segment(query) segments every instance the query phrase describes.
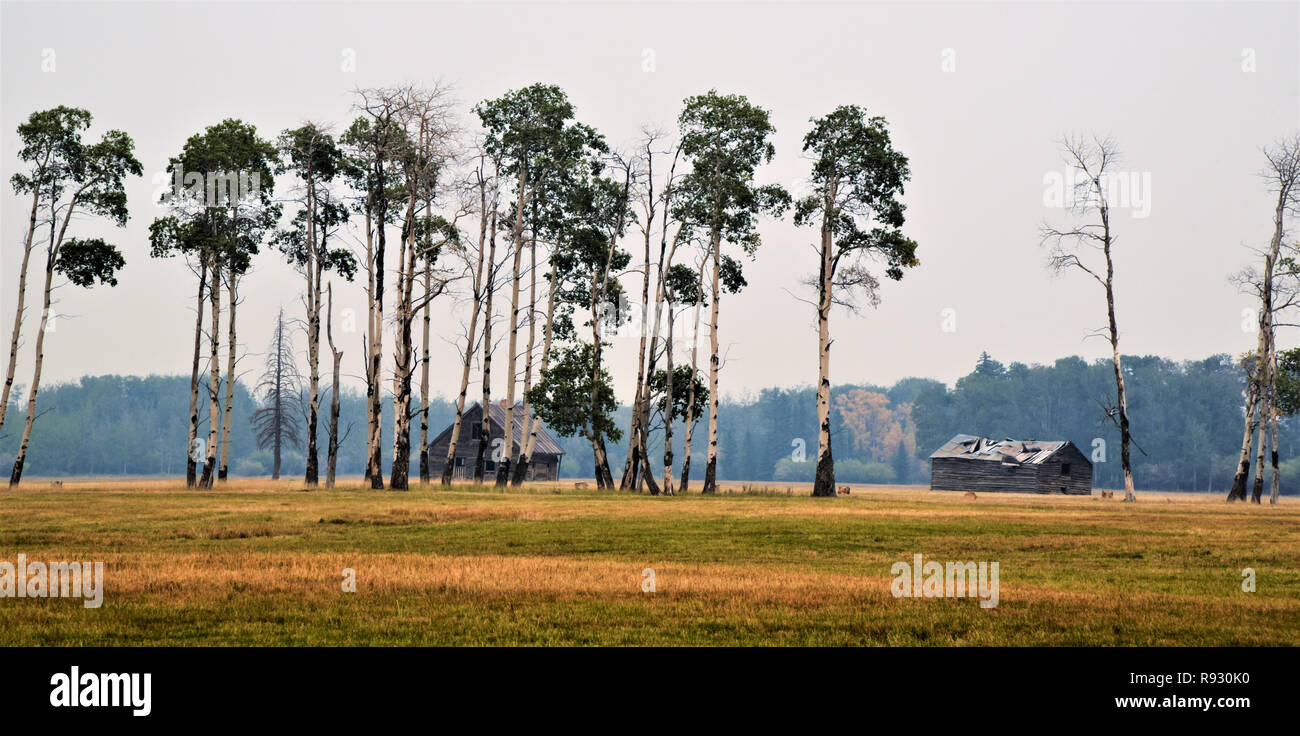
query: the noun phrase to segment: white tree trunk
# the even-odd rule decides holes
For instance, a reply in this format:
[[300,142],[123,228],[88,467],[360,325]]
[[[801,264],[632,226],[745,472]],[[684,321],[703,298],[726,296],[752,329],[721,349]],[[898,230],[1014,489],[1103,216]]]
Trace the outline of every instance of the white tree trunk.
[[519,172],[515,219],[511,246],[513,251],[512,281],[506,380],[506,396],[504,438],[503,452],[497,466],[497,472],[495,484],[499,487],[504,487],[508,481],[514,449],[513,444],[513,423],[515,398],[519,303],[522,249],[521,244],[523,228],[523,211],[528,182],[527,167],[521,166]]
[[201,343],[205,301],[204,294],[207,283],[208,265],[206,255],[200,254],[200,268],[198,280],[198,291],[196,299],[196,315],[190,388],[189,419],[189,431],[186,449],[187,463],[187,487],[192,488],[197,484],[197,461],[194,455],[197,437],[198,417],[199,368],[201,353]]
[[212,488],[215,474],[218,434],[221,418],[219,401],[220,375],[219,348],[221,276],[223,268],[219,261],[214,258],[214,264],[211,272],[212,281],[209,287],[210,308],[209,363],[209,427],[204,467],[199,486],[206,489]]
[[717,470],[719,400],[718,393],[720,361],[720,349],[718,336],[720,281],[720,232],[714,231],[712,239],[712,258],[713,262],[711,288],[710,343],[710,386],[707,463],[702,493],[708,494],[717,492],[716,476]]
[[818,322],[818,354],[819,376],[816,395],[818,418],[818,443],[813,496],[824,497],[835,497],[836,493],[830,426],[831,417],[830,396],[830,350],[829,317],[832,306],[833,288],[833,254],[834,244],[833,229],[835,193],[833,181],[823,201],[823,220],[821,232],[817,314]]
[[15,375],[20,337],[25,308],[26,283],[31,252],[34,248],[34,234],[37,227],[37,218],[40,200],[39,189],[33,193],[28,229],[24,239],[23,252],[19,273],[17,299],[6,378],[0,398],[0,430],[3,428]]
[[237,355],[237,328],[236,317],[238,276],[232,272],[228,282],[228,297],[230,304],[228,319],[228,337],[227,374],[223,412],[220,457],[218,469],[218,480],[223,482],[227,479],[230,450],[230,442]]

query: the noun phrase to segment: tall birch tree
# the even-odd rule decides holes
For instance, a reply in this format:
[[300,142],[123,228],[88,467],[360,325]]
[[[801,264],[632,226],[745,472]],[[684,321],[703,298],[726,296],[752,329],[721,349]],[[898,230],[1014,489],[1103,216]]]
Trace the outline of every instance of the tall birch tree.
[[818,273],[811,285],[817,292],[816,310],[818,329],[818,451],[813,496],[836,497],[836,489],[831,440],[830,311],[837,304],[856,312],[861,298],[874,307],[878,302],[878,280],[869,268],[873,260],[884,261],[886,277],[900,281],[906,268],[917,266],[916,243],[902,235],[905,207],[898,199],[910,174],[907,158],[893,148],[884,118],[867,116],[865,109],[852,105],[839,107],[824,117],[811,120],[814,126],[804,138],[803,153],[813,161],[809,182],[812,192],[795,203],[795,224],[821,226],[817,247]]
[[17,296],[5,380],[0,399],[0,431],[3,427],[14,382],[26,305],[27,281],[31,256],[37,245],[37,231],[42,228],[55,228],[59,224],[49,214],[57,211],[57,204],[52,209],[50,203],[62,199],[68,187],[77,185],[70,180],[84,148],[80,134],[91,125],[92,117],[87,110],[61,106],[33,113],[16,129],[21,145],[18,156],[27,168],[10,178],[16,196],[30,195],[31,201],[22,247],[22,253],[17,282]]
[[[117,286],[116,274],[124,265],[124,259],[116,247],[99,238],[68,238],[67,232],[73,217],[82,213],[106,218],[119,227],[124,227],[128,217],[125,183],[128,176],[142,174],[141,164],[134,158],[134,144],[129,136],[119,130],[109,130],[98,143],[83,145],[79,140],[70,143],[66,180],[60,196],[51,196],[45,202],[50,222],[45,250],[42,310],[36,333],[33,372],[28,394],[24,427],[8,484],[13,487],[20,483],[37,412],[36,407],[44,359],[44,345],[51,317],[52,296],[56,277],[63,277],[76,286],[88,288],[96,284]],[[90,121],[88,114],[84,119],[88,127]]]
[[754,179],[758,167],[770,161],[776,151],[770,140],[775,131],[768,111],[752,104],[742,95],[721,95],[714,91],[686,99],[679,121],[682,151],[692,167],[682,183],[682,216],[707,235],[711,270],[710,297],[709,439],[703,493],[714,493],[717,489],[719,375],[722,365],[719,337],[720,298],[727,271],[735,287],[743,285],[739,262],[722,253],[724,244],[736,245],[751,259],[761,244],[756,222],[760,215],[782,216],[790,202],[790,195],[779,185],[755,186]]
[[280,136],[279,147],[287,169],[295,175],[300,183],[297,191],[300,208],[290,228],[277,234],[276,245],[305,279],[304,297],[308,365],[305,485],[311,488],[319,484],[319,455],[317,443],[320,400],[321,319],[324,275],[327,270],[334,270],[351,282],[356,270],[355,257],[347,248],[331,247],[331,238],[348,218],[348,210],[335,196],[331,188],[344,167],[344,153],[336,144],[331,134],[320,125],[309,122],[297,128],[285,130]]

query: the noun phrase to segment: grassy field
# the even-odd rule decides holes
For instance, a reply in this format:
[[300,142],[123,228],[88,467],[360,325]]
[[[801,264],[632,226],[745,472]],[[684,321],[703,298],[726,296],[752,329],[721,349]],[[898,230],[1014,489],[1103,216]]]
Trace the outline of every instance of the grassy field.
[[[1300,645],[1300,502],[1292,498],[1275,507],[1225,504],[1220,497],[1143,493],[1135,506],[1098,498],[982,494],[975,502],[922,489],[856,487],[848,498],[810,499],[806,488],[729,486],[718,496],[662,497],[574,490],[572,482],[508,493],[470,488],[375,492],[358,488],[306,491],[294,484],[236,480],[212,493],[161,482],[30,482],[0,497],[0,560],[104,561],[106,582],[103,607],[86,610],[78,599],[0,599],[0,645],[655,644],[894,645]],[[999,561],[1000,605],[984,610],[975,599],[893,598],[890,567],[916,553],[937,561]],[[1258,592],[1241,591],[1241,570],[1255,569]],[[642,592],[643,569],[654,568],[657,591]],[[342,592],[343,569],[356,572],[356,593]]]

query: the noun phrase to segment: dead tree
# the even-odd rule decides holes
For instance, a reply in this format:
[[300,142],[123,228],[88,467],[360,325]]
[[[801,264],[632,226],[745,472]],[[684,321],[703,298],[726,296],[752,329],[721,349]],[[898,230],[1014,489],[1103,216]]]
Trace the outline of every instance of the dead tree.
[[[1082,175],[1076,180],[1066,207],[1083,221],[1068,230],[1060,230],[1046,224],[1041,230],[1042,242],[1050,248],[1049,266],[1056,274],[1074,268],[1087,274],[1102,287],[1106,299],[1107,326],[1103,332],[1110,343],[1116,388],[1116,409],[1121,437],[1121,461],[1124,479],[1126,503],[1136,501],[1130,455],[1132,441],[1115,306],[1113,249],[1115,241],[1109,192],[1118,160],[1117,146],[1111,139],[1094,137],[1066,137],[1061,144],[1065,163]],[[1095,262],[1097,252],[1101,257],[1100,265]]]
[[1300,207],[1300,137],[1295,136],[1263,151],[1269,163],[1263,175],[1276,195],[1273,220],[1273,234],[1264,257],[1263,270],[1258,275],[1258,286],[1261,303],[1258,321],[1254,368],[1247,376],[1246,402],[1242,445],[1239,460],[1227,498],[1229,502],[1246,499],[1246,480],[1249,470],[1252,435],[1258,432],[1260,446],[1252,500],[1258,503],[1262,494],[1263,427],[1269,420],[1271,405],[1267,403],[1274,387],[1270,356],[1275,326],[1274,281],[1286,230],[1286,220]]
[[259,450],[271,449],[273,455],[272,479],[279,479],[283,447],[287,444],[297,447],[302,445],[302,420],[306,412],[302,386],[302,378],[297,367],[291,335],[281,310],[278,315],[275,329],[268,351],[266,369],[257,386],[256,393],[261,395],[262,405],[250,417]]
[[327,286],[326,326],[326,335],[332,358],[332,372],[331,401],[329,410],[326,487],[331,488],[335,487],[338,448],[350,432],[350,426],[343,438],[339,438],[340,388],[340,377],[343,352],[336,348],[332,333],[332,283]]

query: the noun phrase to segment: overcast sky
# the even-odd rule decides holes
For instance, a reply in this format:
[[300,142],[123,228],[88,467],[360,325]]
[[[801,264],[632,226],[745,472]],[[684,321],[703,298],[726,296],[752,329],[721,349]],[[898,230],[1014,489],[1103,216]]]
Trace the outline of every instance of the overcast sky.
[[[1028,3],[642,4],[106,3],[3,3],[0,123],[5,181],[18,166],[15,127],[32,112],[61,104],[87,108],[96,116],[91,138],[113,127],[131,134],[147,174],[129,185],[131,219],[125,230],[87,219],[76,234],[110,237],[128,259],[117,289],[60,289],[57,332],[46,339],[45,382],[98,374],[188,373],[193,336],[193,278],[180,262],[150,260],[146,228],[163,211],[150,204],[154,177],[192,134],[229,116],[253,123],[265,138],[307,119],[347,124],[353,88],[440,78],[453,85],[468,121],[472,103],[537,81],[561,85],[586,121],[616,144],[632,144],[644,124],[672,128],[684,97],[712,89],[744,95],[772,111],[777,155],[758,179],[794,187],[809,166],[798,151],[810,118],[852,102],[888,119],[895,146],[911,159],[906,233],[919,243],[920,267],[882,288],[880,308],[834,314],[832,381],[887,384],[908,375],[949,381],[967,373],[984,349],[1003,362],[1042,363],[1069,355],[1106,357],[1108,345],[1086,335],[1106,322],[1101,289],[1080,273],[1052,277],[1037,235],[1043,221],[1065,223],[1065,213],[1045,206],[1045,177],[1063,170],[1056,143],[1063,133],[1092,131],[1113,136],[1125,154],[1122,168],[1137,175],[1142,196],[1117,216],[1116,290],[1123,352],[1187,359],[1252,348],[1254,327],[1242,323],[1251,301],[1227,281],[1271,235],[1271,198],[1260,179],[1261,146],[1300,129],[1300,14],[1295,3]],[[749,288],[722,303],[721,342],[729,348],[721,386],[731,395],[816,381],[816,327],[799,282],[816,269],[811,230],[765,221],[758,260],[746,265]],[[300,313],[301,280],[267,248],[244,283],[239,335],[250,353],[264,352],[278,307]],[[8,339],[27,203],[5,186],[0,264],[0,322]],[[435,343],[432,384],[443,396],[455,393],[460,373],[449,347]],[[621,401],[630,401],[635,343],[621,339],[610,355]],[[360,285],[336,284],[336,309],[365,310]],[[346,372],[360,373],[360,332],[342,336]],[[434,330],[451,339],[459,324],[444,299],[435,311]],[[27,347],[34,341],[35,311],[26,322]],[[30,381],[27,351],[17,381]]]

